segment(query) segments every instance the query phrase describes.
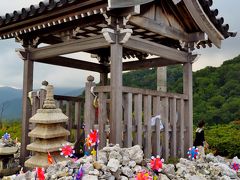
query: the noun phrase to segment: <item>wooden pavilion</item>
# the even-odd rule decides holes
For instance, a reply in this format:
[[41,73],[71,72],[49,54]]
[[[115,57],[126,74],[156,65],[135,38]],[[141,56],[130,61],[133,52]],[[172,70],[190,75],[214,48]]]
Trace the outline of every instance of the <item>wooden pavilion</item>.
[[[85,131],[87,132],[97,124],[99,129],[101,146],[105,145],[106,134],[105,126],[109,117],[110,129],[110,143],[117,143],[121,146],[131,146],[136,143],[144,147],[145,156],[149,156],[153,153],[162,154],[166,159],[170,156],[184,156],[187,148],[193,144],[192,131],[193,126],[192,113],[192,64],[196,57],[192,52],[196,48],[215,45],[220,48],[222,39],[223,40],[236,34],[228,31],[230,26],[224,23],[223,17],[217,17],[218,9],[211,9],[212,0],[106,0],[50,0],[7,14],[0,18],[0,39],[16,38],[16,42],[22,43],[23,48],[18,50],[24,64],[23,85],[23,104],[21,161],[23,162],[27,156],[26,145],[31,141],[28,137],[29,127],[29,119],[31,115],[31,104],[28,98],[28,93],[33,89],[33,71],[35,62],[86,70],[100,73],[101,86],[94,87],[94,92],[99,96],[99,111],[97,119],[92,104],[93,97],[90,91],[94,83],[91,77],[86,85],[84,120],[86,126]],[[182,63],[183,67],[183,94],[178,94],[127,87],[122,87],[122,71],[165,66]],[[96,59],[95,63],[80,59],[73,59],[61,56],[75,52],[87,52],[95,55]],[[162,134],[158,120],[153,128],[150,121],[151,117],[161,113],[164,126]],[[78,102],[79,98],[72,98],[55,96],[60,102],[64,100]],[[81,116],[77,115],[75,119],[78,131]],[[110,84],[106,84],[108,75],[110,74]],[[73,128],[72,121],[67,128]],[[43,43],[48,46],[39,47]],[[106,112],[109,107],[110,115]],[[139,60],[132,60],[133,56]],[[148,55],[156,55],[152,58]],[[79,103],[75,108],[80,107]],[[72,114],[68,112],[69,117]]]

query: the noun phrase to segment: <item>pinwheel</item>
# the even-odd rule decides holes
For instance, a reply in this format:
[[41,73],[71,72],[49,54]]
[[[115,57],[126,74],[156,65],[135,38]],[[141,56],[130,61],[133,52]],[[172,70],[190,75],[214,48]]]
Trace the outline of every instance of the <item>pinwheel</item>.
[[89,142],[91,143],[91,147],[92,146],[98,145],[99,141],[98,132],[98,130],[91,130],[91,131],[88,136]]
[[44,169],[45,168],[37,167],[36,169],[36,173],[39,180],[45,180]]
[[48,162],[49,164],[53,164],[53,159],[50,153],[48,151]]
[[77,174],[76,175],[76,180],[81,180],[84,174],[84,169],[83,171],[82,164],[79,169]]
[[152,180],[153,178],[148,174],[150,173],[145,171],[141,171],[137,173],[136,180]]
[[236,171],[238,171],[240,169],[240,165],[237,163],[235,162],[231,164],[231,168]]
[[4,141],[6,140],[10,140],[10,136],[11,138],[10,134],[6,133],[2,136],[2,137]]
[[198,148],[195,148],[194,145],[191,149],[190,147],[187,153],[188,155],[189,160],[190,159],[193,160],[198,158],[199,151],[198,153]]
[[151,158],[150,165],[152,170],[156,173],[157,171],[157,173],[161,171],[163,165],[164,159],[160,159],[160,156],[156,156],[156,159],[153,155]]
[[67,144],[68,145],[63,145],[62,149],[61,147],[60,149],[61,153],[60,154],[64,156],[66,157],[64,158],[72,157],[75,152],[73,149],[73,147],[71,145]]

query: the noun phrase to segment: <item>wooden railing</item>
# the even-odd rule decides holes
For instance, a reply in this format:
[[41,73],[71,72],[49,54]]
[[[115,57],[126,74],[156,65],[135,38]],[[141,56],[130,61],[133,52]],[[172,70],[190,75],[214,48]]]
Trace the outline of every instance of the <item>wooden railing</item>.
[[[64,126],[70,131],[70,135],[68,138],[69,141],[74,141],[80,138],[81,128],[83,120],[84,104],[84,98],[79,97],[65,96],[58,95],[54,95],[54,99],[56,100],[56,104],[58,108],[62,109],[63,113],[64,113],[68,116],[69,120],[67,124]],[[31,110],[32,114],[33,115],[38,111],[36,110],[43,107],[43,103],[45,99],[46,95],[46,91],[42,89],[36,92],[32,92],[31,98],[32,100],[31,104],[32,104]],[[32,129],[34,125],[32,123],[29,128]]]
[[[146,157],[150,157],[152,155],[162,155],[166,160],[170,157],[184,157],[186,149],[184,144],[185,130],[184,124],[185,118],[185,104],[187,104],[188,98],[186,95],[180,94],[158,92],[160,91],[141,89],[137,88],[123,87],[123,118],[122,122],[123,126],[122,139],[124,147],[129,147],[138,144],[144,149],[144,153]],[[111,110],[109,103],[110,93],[110,86],[96,86],[93,91],[98,95],[99,106],[98,115],[96,119],[91,118],[92,120],[88,126],[93,128],[94,124],[98,124],[100,140],[100,147],[104,147],[106,143],[106,136],[107,136],[105,128],[111,122],[109,114]],[[161,115],[161,119],[156,119],[155,125],[151,125],[151,118],[158,115]],[[162,122],[164,127],[161,131],[160,124]],[[88,114],[92,114],[90,108]],[[90,85],[95,85],[92,81]],[[89,97],[93,98],[89,92]],[[88,92],[86,88],[86,96]]]

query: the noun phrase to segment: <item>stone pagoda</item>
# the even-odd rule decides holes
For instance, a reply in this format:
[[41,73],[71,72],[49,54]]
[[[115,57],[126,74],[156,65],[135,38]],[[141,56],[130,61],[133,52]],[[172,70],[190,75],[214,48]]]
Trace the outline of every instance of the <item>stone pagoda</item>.
[[30,118],[30,122],[36,124],[35,128],[29,133],[29,137],[34,138],[34,141],[26,147],[28,150],[33,151],[33,156],[25,162],[25,166],[30,168],[39,167],[47,167],[50,165],[48,161],[48,152],[52,157],[53,161],[57,162],[62,161],[66,159],[60,155],[59,149],[65,144],[67,144],[66,137],[70,135],[70,133],[68,130],[64,129],[62,125],[68,121],[68,117],[64,114],[63,114],[61,109],[56,108],[55,101],[53,97],[53,85],[48,85],[46,89],[47,91],[46,98],[44,102],[43,109],[38,109],[37,113],[32,117]]

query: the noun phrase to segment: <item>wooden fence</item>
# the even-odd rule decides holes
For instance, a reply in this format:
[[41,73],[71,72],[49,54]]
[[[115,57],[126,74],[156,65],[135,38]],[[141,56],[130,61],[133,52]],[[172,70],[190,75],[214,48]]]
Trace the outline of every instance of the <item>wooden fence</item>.
[[[121,124],[123,125],[122,139],[124,147],[129,147],[138,144],[144,149],[144,153],[146,157],[150,157],[152,155],[161,155],[166,161],[170,157],[183,157],[186,153],[186,142],[184,145],[184,140],[186,128],[184,122],[187,117],[185,117],[185,109],[188,99],[187,95],[170,93],[165,93],[153,90],[140,89],[138,88],[123,87],[123,119]],[[100,140],[100,147],[105,147],[107,134],[106,128],[111,122],[109,114],[111,110],[109,103],[110,93],[110,86],[98,86],[94,88],[94,90],[98,97],[98,113],[97,117],[92,116],[90,121],[85,122],[89,128],[93,128],[94,124],[98,124]],[[90,104],[84,107],[89,109],[85,113],[86,117],[91,116],[95,110]],[[86,97],[91,100],[95,99],[91,92],[90,93],[86,87]],[[151,124],[151,118],[158,115],[161,115],[161,119],[157,118],[154,125]],[[95,86],[94,82],[89,82],[88,86]],[[163,124],[164,128],[160,129],[161,121]]]
[[[62,109],[63,113],[64,113],[68,116],[69,120],[67,124],[65,126],[70,132],[70,136],[68,137],[68,141],[75,141],[75,140],[80,138],[81,128],[83,122],[84,102],[84,98],[79,97],[65,96],[58,95],[54,95],[54,99],[56,100],[56,104],[58,108]],[[33,92],[31,96],[32,102],[31,101],[32,106],[31,113],[32,111],[32,116],[37,113],[37,109],[42,108],[46,95],[46,91],[42,89],[41,90]],[[32,129],[34,125],[30,123],[30,129]]]

